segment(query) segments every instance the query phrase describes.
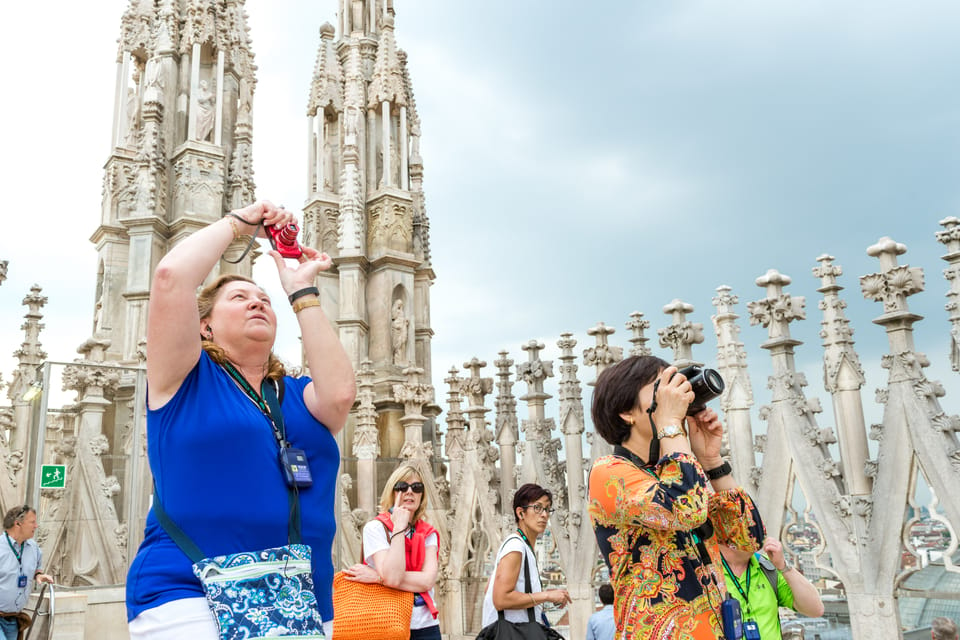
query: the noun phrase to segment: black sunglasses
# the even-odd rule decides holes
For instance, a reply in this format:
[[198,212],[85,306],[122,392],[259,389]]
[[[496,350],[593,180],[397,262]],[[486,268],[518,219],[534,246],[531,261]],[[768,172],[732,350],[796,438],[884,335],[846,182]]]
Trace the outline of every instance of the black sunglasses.
[[404,481],[400,481],[395,484],[393,488],[393,492],[405,492],[409,489],[413,491],[416,494],[420,494],[424,492],[424,484],[421,482],[408,483]]

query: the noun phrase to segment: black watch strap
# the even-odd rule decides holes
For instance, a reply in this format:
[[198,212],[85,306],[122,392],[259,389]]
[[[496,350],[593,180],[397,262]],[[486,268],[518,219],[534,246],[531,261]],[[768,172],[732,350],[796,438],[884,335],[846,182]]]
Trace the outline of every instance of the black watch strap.
[[709,480],[716,480],[732,473],[732,468],[729,462],[725,461],[720,466],[706,471],[705,472]]
[[307,295],[315,295],[319,296],[319,289],[315,286],[311,286],[296,291],[290,294],[288,297],[289,302],[292,304],[298,299]]

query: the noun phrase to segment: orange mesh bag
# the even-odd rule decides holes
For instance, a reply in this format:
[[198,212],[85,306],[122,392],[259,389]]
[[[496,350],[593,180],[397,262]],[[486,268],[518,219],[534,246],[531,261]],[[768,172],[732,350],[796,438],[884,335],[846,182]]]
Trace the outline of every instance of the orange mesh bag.
[[414,599],[414,593],[394,589],[380,584],[363,583],[347,580],[342,572],[337,572],[333,580],[334,629],[332,640],[410,640],[410,625]]

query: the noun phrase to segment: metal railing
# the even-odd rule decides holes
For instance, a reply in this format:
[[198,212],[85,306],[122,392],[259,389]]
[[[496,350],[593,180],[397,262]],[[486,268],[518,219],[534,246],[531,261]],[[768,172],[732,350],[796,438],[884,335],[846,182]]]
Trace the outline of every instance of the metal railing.
[[[44,583],[37,598],[35,608],[32,613],[31,622],[23,636],[23,640],[48,640],[51,636],[55,612],[55,592],[54,585],[49,583]],[[45,597],[49,591],[49,598]]]

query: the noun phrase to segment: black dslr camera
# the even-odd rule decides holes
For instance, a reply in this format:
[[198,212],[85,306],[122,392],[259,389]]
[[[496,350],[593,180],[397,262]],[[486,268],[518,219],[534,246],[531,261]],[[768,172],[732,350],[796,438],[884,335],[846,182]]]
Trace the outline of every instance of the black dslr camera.
[[723,392],[725,385],[723,378],[716,370],[692,365],[679,370],[678,373],[683,374],[691,384],[695,397],[688,407],[686,415],[693,415],[705,409],[706,403],[717,397]]

